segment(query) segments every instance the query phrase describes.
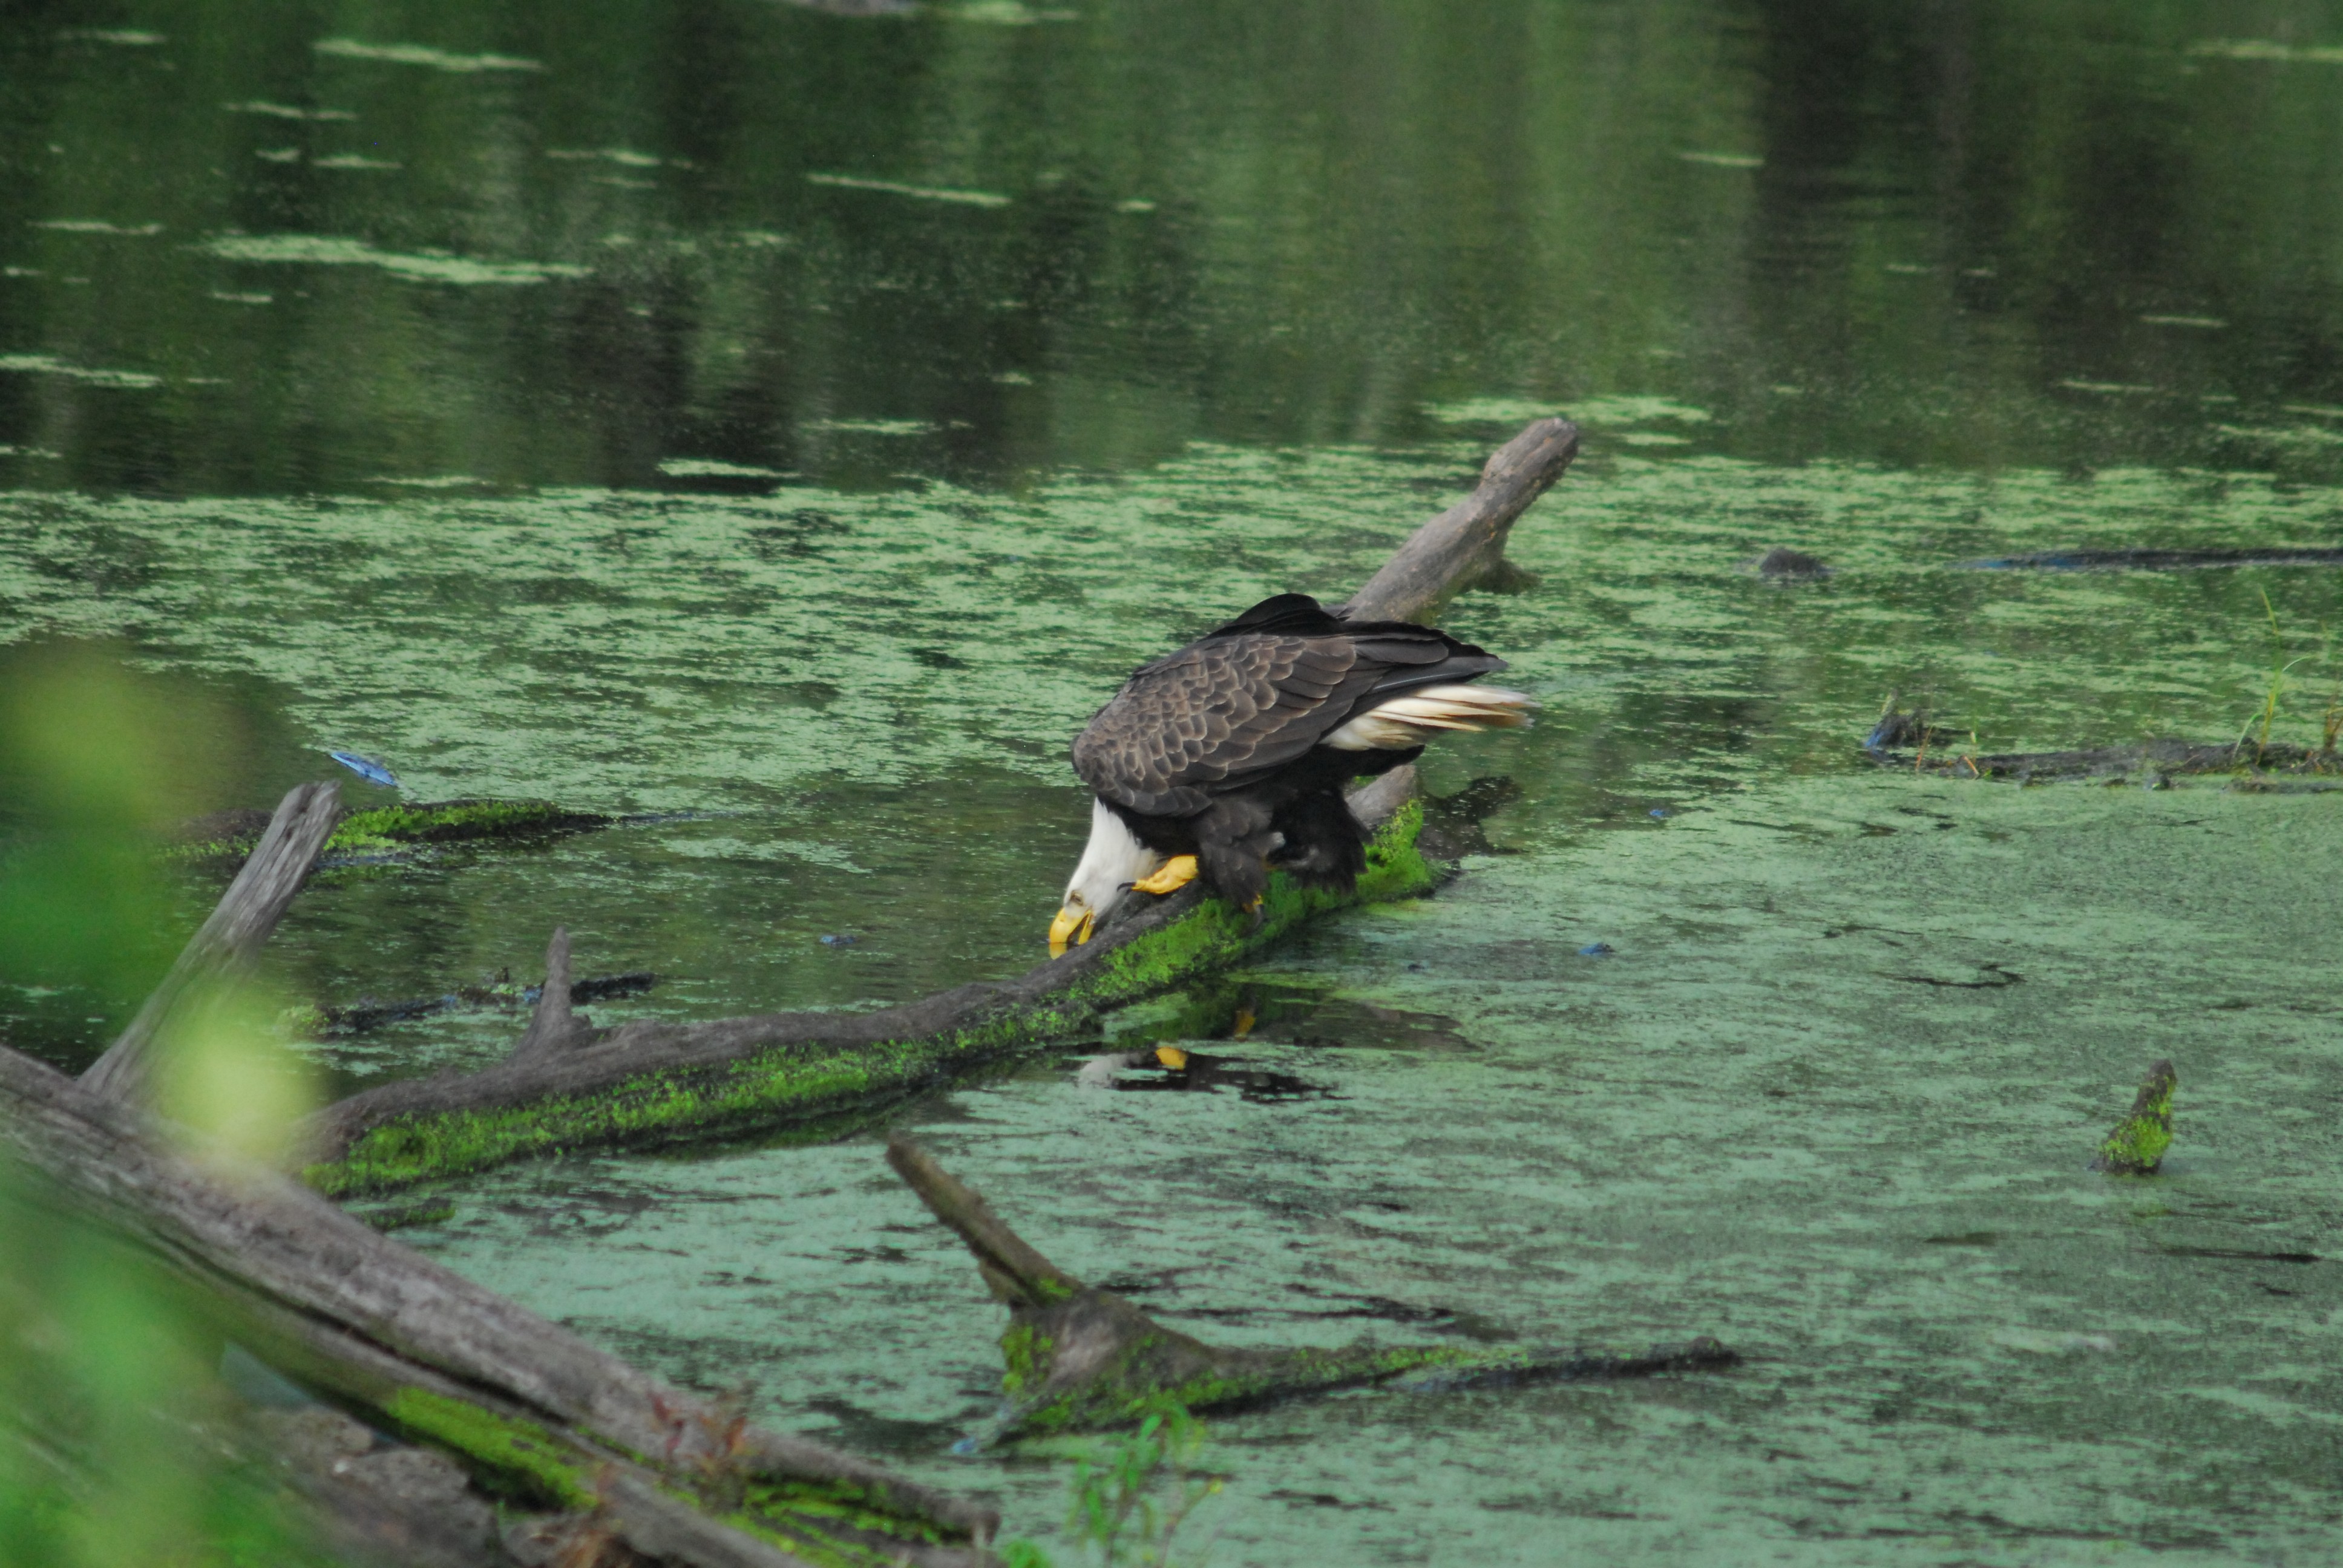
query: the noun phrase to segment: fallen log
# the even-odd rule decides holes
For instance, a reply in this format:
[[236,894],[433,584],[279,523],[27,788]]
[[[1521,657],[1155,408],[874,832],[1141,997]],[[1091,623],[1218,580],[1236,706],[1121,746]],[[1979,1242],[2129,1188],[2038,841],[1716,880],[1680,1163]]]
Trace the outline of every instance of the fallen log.
[[1368,869],[1348,897],[1274,879],[1257,923],[1191,886],[1011,982],[969,984],[905,1005],[862,1013],[785,1012],[685,1025],[640,1020],[608,1030],[592,1026],[549,978],[528,1030],[504,1061],[475,1073],[452,1072],[383,1084],[325,1108],[301,1128],[297,1154],[305,1180],[322,1193],[347,1199],[488,1168],[510,1160],[581,1148],[648,1147],[870,1112],[1037,1042],[1079,1035],[1106,1011],[1242,961],[1319,914],[1355,902],[1396,900],[1430,891],[1435,875],[1413,844],[1423,813],[1410,801],[1387,819],[1368,850]]
[[2343,758],[2331,749],[2321,749],[2280,742],[2259,744],[2249,739],[2226,744],[2203,745],[2175,739],[2160,739],[2127,746],[2025,753],[1979,753],[1954,745],[1936,748],[1950,732],[1932,728],[1925,730],[1928,748],[1905,751],[1866,746],[1865,754],[1879,766],[1946,777],[2001,779],[2023,783],[2074,779],[2120,780],[2138,777],[2152,783],[2177,776],[2232,776],[2252,786],[2273,776],[2311,779],[2343,775]]
[[[988,1506],[911,1482],[817,1442],[754,1426],[719,1402],[665,1383],[377,1232],[300,1184],[166,1123],[143,1108],[163,1057],[191,1037],[186,1016],[245,970],[301,884],[333,815],[333,785],[303,786],[286,797],[253,856],[128,1030],[78,1081],[0,1046],[0,1189],[128,1244],[199,1320],[304,1390],[455,1459],[483,1491],[557,1515],[555,1532],[590,1525],[650,1558],[714,1568],[870,1557],[951,1568],[985,1562],[998,1515]],[[547,990],[561,1005],[540,1008],[529,1050],[557,1049],[567,1027],[567,934],[557,932]],[[372,1493],[348,1505],[379,1512],[385,1501]]]
[[[548,982],[538,1008],[563,1041],[557,1050],[518,1049],[486,1070],[381,1084],[325,1109],[303,1127],[298,1156],[305,1178],[324,1193],[347,1198],[478,1171],[517,1158],[588,1147],[647,1146],[864,1113],[1012,1051],[1084,1030],[1104,1011],[1240,961],[1312,917],[1354,901],[1397,899],[1429,891],[1434,876],[1414,845],[1422,809],[1405,800],[1413,769],[1391,773],[1353,798],[1353,811],[1379,830],[1356,891],[1348,897],[1274,879],[1258,922],[1191,889],[1150,902],[1088,943],[1005,983],[975,983],[870,1013],[778,1013],[685,1025],[641,1020],[602,1030],[574,1012],[568,990]],[[1344,607],[1344,614],[1371,619],[1426,618],[1463,588],[1515,580],[1503,553],[1513,521],[1558,477],[1576,453],[1576,429],[1564,419],[1537,420],[1490,458],[1474,494],[1422,527]],[[543,1036],[534,1020],[524,1044]]]
[[980,1196],[948,1173],[925,1150],[899,1132],[887,1144],[888,1162],[937,1217],[969,1246],[990,1293],[1011,1312],[1002,1337],[1004,1409],[969,1446],[1058,1432],[1123,1426],[1172,1402],[1192,1411],[1224,1411],[1371,1385],[1397,1384],[1427,1390],[1622,1378],[1730,1367],[1739,1357],[1716,1340],[1704,1337],[1627,1356],[1526,1348],[1491,1350],[1447,1346],[1382,1346],[1366,1340],[1341,1349],[1250,1350],[1213,1346],[1161,1324],[1120,1295],[1086,1284],[1056,1266],[997,1217]]
[[2074,571],[2136,570],[2186,570],[2261,566],[2343,566],[2343,549],[2322,547],[2266,547],[2258,548],[2197,549],[2123,548],[2046,551],[1959,562],[1955,569]]
[[[0,1050],[0,1147],[33,1201],[130,1242],[217,1332],[300,1386],[379,1427],[448,1452],[488,1494],[512,1497],[540,1512],[605,1514],[644,1553],[691,1563],[787,1563],[827,1550],[874,1548],[937,1564],[973,1563],[997,1526],[994,1511],[809,1441],[748,1424],[717,1402],[663,1382],[367,1227],[287,1178],[214,1150],[178,1152],[165,1125],[11,1050]],[[739,1499],[711,1513],[699,1495],[721,1484]]]
[[[496,840],[534,840],[565,836],[613,825],[628,819],[574,810],[540,800],[456,799],[340,810],[331,823],[317,866],[326,869],[397,863],[419,859],[438,846]],[[242,861],[258,845],[269,818],[259,810],[231,809],[195,819],[180,829],[171,851],[181,859],[230,864]]]

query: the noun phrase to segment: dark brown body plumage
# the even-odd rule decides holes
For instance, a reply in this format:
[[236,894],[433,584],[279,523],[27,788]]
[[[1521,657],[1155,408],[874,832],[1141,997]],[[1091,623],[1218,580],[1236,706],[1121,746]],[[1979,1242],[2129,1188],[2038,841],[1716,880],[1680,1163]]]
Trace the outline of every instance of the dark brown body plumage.
[[1349,887],[1364,865],[1364,835],[1342,798],[1346,782],[1412,760],[1422,749],[1336,750],[1322,746],[1325,738],[1378,703],[1423,687],[1466,681],[1503,667],[1503,661],[1435,629],[1403,622],[1353,623],[1342,620],[1305,594],[1272,598],[1177,651],[1141,667],[1075,739],[1071,756],[1077,773],[1148,847],[1166,854],[1194,853],[1211,890],[1239,904],[1249,904],[1266,886],[1265,859],[1305,882]]

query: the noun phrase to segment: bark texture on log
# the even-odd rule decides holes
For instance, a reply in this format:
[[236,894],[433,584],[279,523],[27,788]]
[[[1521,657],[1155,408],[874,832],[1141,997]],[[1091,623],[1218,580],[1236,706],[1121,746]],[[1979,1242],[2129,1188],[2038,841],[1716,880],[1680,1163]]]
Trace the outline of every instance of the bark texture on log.
[[[377,1129],[448,1116],[491,1115],[620,1090],[668,1092],[668,1086],[643,1087],[659,1078],[682,1093],[745,1062],[781,1050],[817,1056],[978,1033],[1079,994],[1115,964],[1118,955],[1195,912],[1205,900],[1193,885],[1117,923],[1093,940],[1009,981],[967,984],[916,1001],[863,1013],[774,1013],[684,1025],[644,1020],[601,1031],[565,1008],[548,1013],[556,990],[549,980],[538,1018],[507,1060],[475,1073],[452,1072],[383,1084],[329,1106],[309,1121],[297,1141],[302,1161],[324,1173]],[[1353,618],[1430,620],[1455,593],[1507,578],[1504,545],[1513,523],[1563,473],[1578,450],[1576,427],[1552,417],[1533,423],[1490,458],[1472,496],[1422,526],[1343,608]],[[1411,769],[1372,784],[1353,797],[1353,809],[1369,823],[1385,820],[1404,803],[1414,776]],[[354,1191],[387,1184],[374,1178],[346,1188],[331,1174],[320,1174],[329,1190]],[[1071,1027],[1087,1020],[1083,1008],[1069,1005],[1064,1022]],[[608,1143],[620,1134],[578,1132],[579,1141]]]
[[103,1099],[142,1095],[155,1049],[172,1025],[182,1025],[213,987],[246,973],[307,878],[337,819],[338,788],[330,781],[297,786],[281,801],[260,840],[210,916],[121,1036],[80,1077],[84,1088]]
[[1342,612],[1353,619],[1429,621],[1458,593],[1482,587],[1505,592],[1534,581],[1504,559],[1504,546],[1515,519],[1561,476],[1577,453],[1578,430],[1571,422],[1555,417],[1534,422],[1487,460],[1479,484],[1471,496],[1421,528],[1343,608]]
[[[594,1497],[625,1476],[670,1501],[679,1474],[705,1472],[822,1488],[945,1539],[988,1540],[998,1522],[990,1508],[915,1483],[806,1439],[744,1425],[714,1402],[664,1382],[368,1228],[288,1179],[219,1153],[183,1154],[169,1147],[160,1126],[133,1107],[100,1100],[43,1065],[0,1049],[0,1144],[42,1200],[130,1241],[186,1284],[235,1337],[277,1369],[380,1423],[463,1450],[463,1433],[478,1429],[508,1451],[514,1432],[527,1432],[537,1452],[507,1459],[540,1490]],[[665,1543],[699,1533],[692,1550],[644,1547],[645,1553],[699,1563],[791,1560],[688,1504],[628,1504],[622,1494],[612,1505]],[[956,1548],[941,1561],[970,1560]]]
[[1444,1346],[1380,1346],[1365,1341],[1339,1350],[1220,1348],[1163,1325],[1116,1293],[1089,1286],[1050,1261],[996,1216],[981,1196],[950,1174],[928,1151],[900,1132],[887,1145],[888,1162],[931,1211],[969,1246],[990,1293],[1011,1312],[1002,1340],[1006,1406],[980,1441],[1126,1423],[1170,1402],[1193,1411],[1225,1410],[1382,1383],[1438,1390],[1641,1376],[1729,1368],[1739,1357],[1712,1337],[1655,1346],[1637,1356],[1524,1348],[1494,1351]]

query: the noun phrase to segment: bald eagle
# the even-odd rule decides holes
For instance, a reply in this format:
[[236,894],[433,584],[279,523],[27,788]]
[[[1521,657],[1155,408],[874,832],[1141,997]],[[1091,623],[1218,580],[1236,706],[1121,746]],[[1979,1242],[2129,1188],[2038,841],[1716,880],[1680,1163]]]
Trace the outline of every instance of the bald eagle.
[[1087,940],[1130,890],[1168,894],[1202,874],[1208,890],[1242,908],[1257,910],[1272,868],[1285,870],[1302,884],[1350,889],[1364,867],[1365,832],[1342,799],[1346,783],[1412,761],[1436,732],[1519,727],[1532,701],[1520,692],[1463,684],[1505,667],[1503,660],[1438,630],[1407,622],[1348,622],[1302,593],[1271,598],[1179,650],[1141,667],[1072,743],[1072,766],[1095,794],[1091,836],[1049,933],[1053,955]]

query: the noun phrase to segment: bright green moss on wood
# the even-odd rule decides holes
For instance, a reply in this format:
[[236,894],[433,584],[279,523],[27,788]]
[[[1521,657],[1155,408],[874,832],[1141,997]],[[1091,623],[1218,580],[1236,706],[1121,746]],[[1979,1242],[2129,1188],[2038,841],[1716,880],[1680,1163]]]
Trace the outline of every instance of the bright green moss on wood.
[[347,1198],[484,1170],[517,1159],[578,1150],[732,1136],[792,1125],[820,1138],[852,1129],[870,1111],[991,1060],[1080,1033],[1105,1011],[1238,963],[1313,916],[1353,902],[1391,900],[1428,892],[1435,876],[1414,845],[1423,810],[1412,801],[1376,835],[1354,894],[1298,889],[1282,876],[1273,878],[1260,922],[1216,900],[1115,952],[1091,976],[1066,991],[948,1035],[884,1042],[844,1051],[833,1047],[779,1047],[719,1068],[689,1074],[649,1073],[589,1095],[543,1101],[501,1111],[447,1112],[401,1119],[366,1133],[340,1160],[309,1167],[304,1179],[328,1197]]
[[2156,1062],[2140,1087],[2129,1114],[2103,1140],[2091,1168],[2111,1173],[2139,1175],[2155,1173],[2172,1140],[2172,1111],[2177,1076],[2169,1060]]
[[[329,867],[339,861],[375,860],[415,851],[427,845],[575,832],[608,825],[614,819],[600,814],[574,811],[548,801],[466,799],[430,803],[403,804],[350,811],[341,818],[321,850],[321,865]],[[267,814],[252,810],[205,820],[221,829],[175,846],[174,854],[194,859],[241,859],[258,843]]]
[[542,1427],[525,1421],[499,1416],[479,1407],[417,1388],[402,1389],[384,1405],[385,1413],[409,1434],[460,1455],[472,1473],[525,1501],[572,1509],[592,1509],[598,1503],[593,1473],[598,1465]]

